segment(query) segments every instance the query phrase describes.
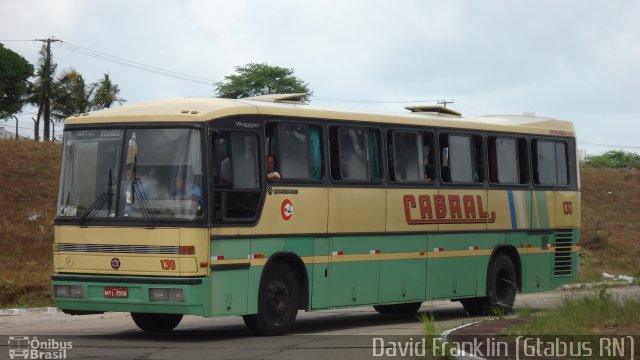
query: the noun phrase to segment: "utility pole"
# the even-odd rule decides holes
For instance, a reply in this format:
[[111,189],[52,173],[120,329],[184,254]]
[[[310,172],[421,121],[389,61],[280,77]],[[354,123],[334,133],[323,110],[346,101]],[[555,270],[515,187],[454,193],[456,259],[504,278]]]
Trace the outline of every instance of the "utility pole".
[[16,121],[16,126],[15,139],[17,140],[19,139],[18,132],[18,117],[15,115],[13,115],[13,116]]
[[443,100],[442,101],[438,101],[437,104],[443,105],[445,109],[447,106],[447,104],[455,103],[454,102],[453,100],[449,101]]
[[[40,89],[39,104],[39,114],[42,113],[44,120],[43,140],[50,141],[51,102],[50,96],[53,91],[53,77],[55,70],[55,66],[53,63],[51,53],[51,42],[60,42],[63,41],[52,37],[47,39],[35,39],[35,41],[39,41],[45,43],[44,57],[41,69],[42,69],[42,89]],[[38,123],[40,119],[38,116]]]

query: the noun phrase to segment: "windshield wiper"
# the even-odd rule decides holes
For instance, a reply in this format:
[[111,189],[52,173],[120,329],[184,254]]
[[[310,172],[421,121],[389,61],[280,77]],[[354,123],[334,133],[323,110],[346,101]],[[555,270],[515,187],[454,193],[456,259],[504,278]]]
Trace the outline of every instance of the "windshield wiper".
[[89,208],[83,213],[79,219],[79,224],[84,227],[84,223],[87,218],[93,211],[101,209],[107,203],[107,214],[111,214],[111,209],[113,193],[112,188],[112,170],[109,168],[108,177],[107,191],[99,195],[97,199],[93,202]]
[[131,204],[133,205],[137,196],[139,203],[145,221],[148,227],[152,227],[153,225],[151,214],[151,209],[145,192],[142,187],[141,180],[137,176],[137,153],[134,157],[132,168],[132,177],[131,188],[132,200]]
[[150,228],[153,225],[151,217],[151,210],[146,194],[143,189],[139,178],[135,178],[135,179],[132,183],[133,192],[131,197],[137,196],[142,213],[145,221]]

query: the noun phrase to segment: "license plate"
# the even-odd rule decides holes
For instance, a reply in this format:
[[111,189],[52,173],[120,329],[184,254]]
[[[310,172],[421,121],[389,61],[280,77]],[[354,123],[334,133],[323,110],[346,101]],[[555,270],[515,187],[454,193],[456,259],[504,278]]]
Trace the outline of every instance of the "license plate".
[[128,288],[124,287],[105,287],[104,290],[104,297],[109,298],[127,298],[128,296]]

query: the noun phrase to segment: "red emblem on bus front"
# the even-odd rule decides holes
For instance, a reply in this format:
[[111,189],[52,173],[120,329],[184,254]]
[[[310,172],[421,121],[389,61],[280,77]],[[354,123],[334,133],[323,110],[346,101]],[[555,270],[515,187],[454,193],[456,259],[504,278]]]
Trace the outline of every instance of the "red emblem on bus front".
[[292,202],[288,199],[286,199],[282,202],[281,207],[281,214],[282,218],[286,221],[290,219],[293,213],[293,207]]
[[117,270],[120,268],[121,264],[120,259],[118,258],[113,258],[111,261],[111,265],[112,269]]

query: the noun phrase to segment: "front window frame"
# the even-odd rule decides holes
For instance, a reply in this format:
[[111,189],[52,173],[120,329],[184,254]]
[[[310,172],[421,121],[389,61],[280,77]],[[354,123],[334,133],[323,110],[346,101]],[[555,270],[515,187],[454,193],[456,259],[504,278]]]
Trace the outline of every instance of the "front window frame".
[[[116,216],[103,216],[97,217],[91,214],[82,222],[80,213],[75,216],[61,216],[59,210],[61,202],[60,194],[57,201],[58,208],[54,220],[54,225],[69,225],[78,224],[82,226],[92,225],[109,226],[133,226],[170,227],[174,226],[199,227],[208,225],[208,197],[209,180],[206,175],[208,170],[207,157],[206,133],[204,124],[194,123],[167,122],[151,124],[143,123],[118,123],[65,126],[64,132],[85,131],[122,130],[122,135],[117,162],[117,177],[114,173],[113,180],[114,190],[112,207],[116,212]],[[202,167],[201,192],[202,196],[201,209],[192,219],[186,218],[173,218],[151,217],[151,221],[147,221],[143,218],[124,218],[118,212],[121,206],[120,202],[123,195],[121,193],[122,189],[120,185],[125,176],[124,169],[127,153],[127,132],[133,130],[153,130],[155,129],[186,129],[197,130],[200,150],[200,163]],[[63,151],[63,157],[61,161],[61,173],[58,191],[61,194],[64,179],[63,179],[65,155]]]

